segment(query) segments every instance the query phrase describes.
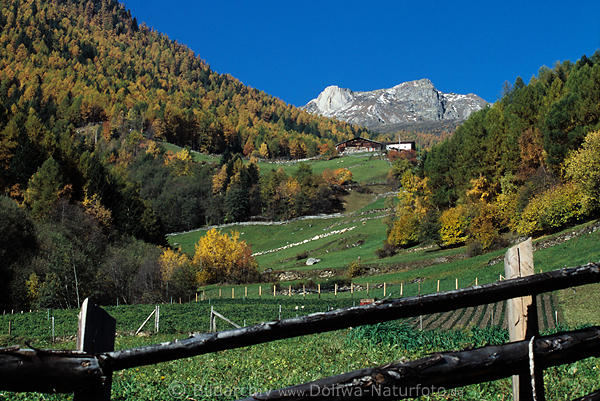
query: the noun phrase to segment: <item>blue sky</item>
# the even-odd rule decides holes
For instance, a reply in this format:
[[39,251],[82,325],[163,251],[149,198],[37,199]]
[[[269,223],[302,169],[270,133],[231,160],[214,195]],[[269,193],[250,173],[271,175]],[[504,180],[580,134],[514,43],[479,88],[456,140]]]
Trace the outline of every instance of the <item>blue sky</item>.
[[352,0],[292,1],[233,1],[123,0],[139,21],[190,47],[216,71],[233,75],[244,83],[298,106],[305,104],[327,86],[333,84],[355,90],[369,90],[393,86],[405,81],[428,77],[442,92],[475,93],[492,102],[499,98],[504,81],[514,82],[518,75],[528,81],[542,65],[552,66],[557,60],[576,60],[583,54],[592,55],[600,46],[600,1],[594,1],[438,1],[356,1]]

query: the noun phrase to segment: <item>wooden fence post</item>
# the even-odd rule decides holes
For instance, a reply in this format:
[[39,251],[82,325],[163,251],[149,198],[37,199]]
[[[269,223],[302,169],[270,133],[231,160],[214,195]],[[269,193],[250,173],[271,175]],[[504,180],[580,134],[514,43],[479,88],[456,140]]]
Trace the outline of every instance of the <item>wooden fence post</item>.
[[293,286],[289,285],[288,292],[288,296],[291,297],[292,293],[292,287]]
[[383,297],[385,297],[386,296],[387,288],[386,282],[384,282],[383,287]]
[[262,297],[262,287],[263,286],[259,285],[259,297]]
[[158,333],[159,331],[160,312],[160,307],[158,304],[155,309],[155,332]]
[[366,288],[366,293],[368,297],[369,294],[369,284],[367,281]]
[[455,289],[458,290],[458,278],[456,278],[455,281]]
[[335,283],[334,286],[334,296],[337,297],[338,287],[337,283]]
[[[510,341],[514,342],[529,339],[539,334],[536,295],[510,299],[507,302],[507,319]],[[532,240],[530,238],[510,248],[505,255],[504,262],[506,279],[529,276],[535,274],[534,269]],[[534,372],[529,372],[529,366],[525,366],[521,374],[513,376],[513,400],[518,401],[544,401],[543,370],[536,368]]]
[[231,291],[231,295],[232,299],[235,299],[235,287],[232,287]]
[[248,293],[248,289],[247,286],[245,286],[244,291],[244,298],[247,298]]
[[136,336],[140,333],[143,328],[154,314],[156,313],[156,308],[154,308],[154,309],[143,322],[135,333],[134,335]]
[[[116,332],[116,320],[105,311],[92,303],[91,303],[87,297],[84,301],[79,314],[79,321],[77,337],[77,350],[92,354],[96,354],[104,352],[113,351]],[[84,391],[78,391],[74,393],[74,401],[82,401],[86,400],[101,401],[109,401],[111,396],[112,378],[112,371],[105,369],[97,385]]]
[[307,296],[306,295],[306,290],[304,282],[303,284],[303,297]]
[[400,293],[401,298],[403,295],[403,282],[401,282]]
[[221,298],[222,294],[222,290],[223,289],[219,288],[219,298]]
[[440,281],[438,278],[437,283],[437,291],[435,292],[439,292],[440,288]]
[[321,292],[321,286],[319,282],[318,284],[318,297],[320,300]]
[[276,297],[276,285],[274,285],[273,288],[273,296]]

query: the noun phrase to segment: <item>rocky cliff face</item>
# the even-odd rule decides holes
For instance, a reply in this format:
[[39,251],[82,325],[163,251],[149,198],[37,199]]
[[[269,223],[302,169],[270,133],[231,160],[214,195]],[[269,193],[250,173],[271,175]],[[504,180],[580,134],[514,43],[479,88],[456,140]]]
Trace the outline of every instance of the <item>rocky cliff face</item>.
[[428,78],[415,81],[405,82],[388,89],[382,89],[364,92],[353,92],[352,90],[330,85],[314,99],[303,107],[308,112],[334,118],[367,127],[376,130],[383,130],[387,127],[392,126],[418,125],[424,122],[437,122],[444,123],[464,120],[473,112],[481,109],[487,104],[485,100],[474,94],[463,95],[438,91]]

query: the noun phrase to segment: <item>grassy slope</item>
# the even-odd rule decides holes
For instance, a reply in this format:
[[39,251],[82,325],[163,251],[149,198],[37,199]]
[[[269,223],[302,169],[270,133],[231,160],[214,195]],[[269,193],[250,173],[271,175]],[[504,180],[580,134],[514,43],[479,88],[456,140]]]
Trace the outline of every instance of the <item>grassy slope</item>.
[[[113,393],[115,399],[149,399],[162,400],[173,399],[168,387],[174,383],[183,383],[187,395],[195,399],[237,399],[253,391],[277,388],[369,366],[379,365],[403,358],[414,359],[445,348],[426,347],[407,351],[395,345],[381,345],[349,336],[349,330],[341,331],[278,341],[261,345],[200,356],[192,358],[119,372],[115,374]],[[185,337],[185,332],[206,328],[208,319],[207,312],[210,305],[240,323],[245,319],[248,324],[276,318],[281,303],[284,318],[306,313],[350,304],[365,296],[364,292],[356,294],[353,300],[348,293],[339,294],[338,299],[333,299],[333,294],[323,294],[320,300],[313,293],[305,299],[298,296],[273,298],[267,294],[267,285],[263,284],[263,300],[256,299],[257,286],[250,286],[251,300],[239,299],[243,292],[242,288],[236,288],[236,299],[215,299],[216,287],[207,292],[213,298],[210,303],[204,302],[179,305],[165,305],[161,307],[161,327],[173,334],[145,337],[118,336],[116,347],[121,349],[169,340],[175,337]],[[457,277],[461,287],[469,285],[477,276],[480,283],[494,281],[503,270],[502,263],[488,267],[489,259],[502,255],[504,249],[493,253],[423,268],[383,275],[358,278],[357,283],[388,281],[388,292],[399,295],[399,283],[404,282],[404,295],[414,295],[418,290],[418,283],[406,284],[416,277],[426,278],[421,287],[422,293],[434,292],[437,278],[441,280],[441,289],[453,289]],[[600,359],[589,358],[579,362],[545,370],[546,394],[553,399],[569,399],[589,393],[597,387],[597,373],[600,369]],[[572,239],[555,247],[540,250],[535,253],[536,269],[548,270],[600,260],[600,231]],[[565,320],[572,326],[588,323],[598,323],[598,301],[597,286],[578,287],[576,294],[571,290],[568,299],[560,298]],[[48,323],[45,312],[0,317],[0,327],[6,327],[8,319],[13,319],[15,334],[37,339],[34,346],[73,349],[72,339],[53,345],[48,343]],[[510,392],[510,381],[502,380],[462,388],[450,398],[466,400],[504,400]],[[117,317],[119,331],[132,331],[152,309],[151,305],[106,308]],[[57,321],[57,331],[60,336],[73,335],[76,324],[76,311],[54,311]],[[0,398],[30,400],[48,399],[55,400],[69,399],[67,396],[4,393],[0,392]],[[199,394],[212,385],[219,389],[239,389],[240,393],[232,395]],[[370,296],[383,296],[381,288],[370,291]],[[223,287],[223,298],[230,296],[230,287]],[[412,253],[410,257],[425,256],[426,251]],[[296,311],[295,306],[306,305],[305,309]],[[436,400],[448,399],[448,396],[435,396]],[[441,251],[435,251],[428,254],[439,256]],[[451,252],[461,252],[465,250],[455,249]],[[470,346],[465,342],[459,348]]]
[[[274,253],[266,254],[256,257],[262,269],[312,271],[312,270],[335,269],[341,275],[348,264],[360,256],[361,262],[368,265],[399,266],[403,271],[383,275],[357,278],[356,283],[390,282],[389,291],[400,293],[398,287],[400,282],[406,283],[418,277],[427,279],[422,285],[422,292],[432,292],[440,279],[441,289],[452,289],[457,277],[461,287],[473,282],[476,276],[480,283],[495,281],[503,269],[502,264],[488,266],[489,260],[503,254],[502,250],[470,259],[459,260],[418,268],[419,263],[428,263],[436,258],[440,262],[464,253],[464,248],[445,250],[433,249],[410,252],[404,251],[393,257],[379,260],[374,253],[385,237],[384,213],[361,216],[375,219],[359,222],[360,216],[347,216],[324,220],[304,220],[276,226],[241,226],[228,228],[223,231],[241,231],[241,237],[251,245],[254,252],[260,252],[303,240],[334,230],[355,227],[352,231],[321,239]],[[555,247],[535,252],[536,267],[546,270],[575,265],[600,260],[599,234],[596,233],[571,240]],[[596,312],[600,306],[600,284],[559,292],[559,303],[567,323],[574,325],[586,322],[600,325],[600,315]],[[350,168],[355,178],[364,184],[375,177],[381,182],[387,170],[387,160],[371,159],[365,155],[356,155],[330,160],[309,161],[314,172],[321,172],[326,168],[332,169],[342,167]],[[348,209],[363,212],[384,208],[385,198],[375,199],[374,195],[352,193],[346,199]],[[170,243],[179,243],[185,252],[193,254],[194,244],[205,231],[201,231],[170,237]],[[280,164],[261,162],[262,170],[281,167],[290,175],[297,167],[297,163]],[[323,259],[318,265],[306,266],[303,260],[297,260],[295,256],[305,252],[311,257]],[[407,285],[403,290],[406,295],[418,291],[418,285]],[[257,285],[250,286],[251,292],[257,293]],[[211,156],[199,155],[204,160],[210,160]],[[379,188],[376,192],[385,192],[385,188]]]
[[[384,158],[366,153],[364,154],[350,155],[329,160],[313,160],[305,162],[312,167],[313,173],[320,174],[326,169],[333,170],[340,168],[347,168],[353,173],[353,180],[363,184],[380,183],[384,182],[388,171],[390,167],[389,162]],[[293,174],[298,168],[298,162],[288,162],[278,163],[261,161],[258,164],[261,171],[268,171],[274,169],[282,168],[288,174]]]
[[[193,160],[197,162],[213,162],[218,163],[221,157],[217,155],[211,155],[202,153],[195,151],[190,151]],[[166,151],[170,151],[175,153],[180,151],[182,148],[176,145],[166,142],[159,143],[164,147]]]
[[[352,155],[326,160],[311,160],[303,162],[308,164],[313,168],[313,173],[320,174],[326,169],[334,170],[340,168],[347,168],[352,172],[354,180],[362,184],[384,183],[390,164],[384,157],[374,156],[368,152],[363,154]],[[281,168],[289,175],[293,174],[297,169],[300,162],[294,161],[273,162],[269,161],[259,161],[257,166],[264,172]],[[192,151],[191,153],[194,160],[198,162],[217,162],[221,159],[219,155],[210,155]],[[167,151],[178,152],[183,148],[173,144],[162,142],[161,144]]]

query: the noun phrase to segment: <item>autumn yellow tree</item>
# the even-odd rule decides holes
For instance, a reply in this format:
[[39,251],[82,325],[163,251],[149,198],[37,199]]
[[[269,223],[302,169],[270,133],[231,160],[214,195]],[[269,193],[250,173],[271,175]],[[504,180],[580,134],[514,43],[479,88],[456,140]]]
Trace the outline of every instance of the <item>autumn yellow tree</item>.
[[334,175],[338,185],[344,185],[349,183],[352,181],[353,175],[351,171],[349,169],[345,168],[340,168],[335,170],[334,171]]
[[163,252],[159,257],[159,262],[162,282],[166,284],[172,279],[174,272],[178,269],[184,268],[189,265],[190,261],[188,257],[184,254],[170,248],[166,248]]
[[160,152],[160,149],[156,142],[152,140],[148,140],[150,141],[147,141],[146,154],[148,154],[152,155],[155,159],[159,156]]
[[589,213],[599,208],[600,202],[600,131],[594,131],[587,135],[580,149],[571,153],[565,161],[564,165],[565,177],[579,187],[584,196],[583,200],[583,204],[585,208],[584,212]]
[[406,172],[401,179],[401,183],[402,187],[398,195],[398,204],[392,221],[387,240],[390,245],[397,247],[402,247],[409,246],[418,242],[419,234],[419,224],[424,218],[431,205],[431,191],[428,186],[428,179],[419,177],[410,172]]
[[331,143],[326,142],[326,143],[321,144],[319,147],[319,154],[323,157],[329,159],[333,158],[333,157],[337,156],[338,153],[336,147]]
[[227,180],[227,165],[223,165],[217,173],[213,176],[212,181],[212,190],[214,194],[220,193],[226,189],[225,187]]
[[523,211],[516,228],[517,232],[521,235],[529,235],[552,231],[578,221],[585,215],[587,197],[583,194],[578,186],[573,183],[566,183],[554,187],[533,197]]
[[248,282],[256,279],[258,275],[257,264],[253,256],[250,248],[245,241],[239,240],[239,232],[232,232],[230,236],[215,229],[211,229],[201,238],[195,246],[195,252],[192,263],[198,270],[197,278],[198,284],[206,284],[222,282]]
[[350,183],[352,181],[353,175],[349,169],[345,168],[341,168],[333,170],[327,169],[323,170],[322,176],[325,182],[331,185],[342,185]]
[[165,154],[165,158],[164,162],[165,166],[170,167],[177,176],[186,176],[190,174],[192,168],[193,160],[188,149],[185,148],[174,154],[170,151]]
[[111,211],[102,205],[100,197],[96,193],[89,197],[86,189],[82,203],[86,213],[98,221],[103,227],[108,228],[112,225],[112,215]]
[[476,244],[478,248],[484,251],[490,250],[500,239],[500,233],[501,223],[503,219],[499,210],[496,204],[490,202],[493,192],[487,179],[483,176],[479,176],[478,178],[470,180],[471,188],[466,192],[467,202],[467,206],[472,216],[469,223],[469,241]]
[[269,152],[268,147],[266,143],[262,143],[260,146],[259,151],[260,157],[264,159],[267,159],[269,156]]
[[441,225],[440,232],[440,236],[443,246],[454,246],[463,244],[467,241],[468,237],[469,218],[467,208],[460,204],[459,206],[445,210],[441,215],[440,220]]
[[158,260],[161,274],[161,279],[167,298],[172,297],[185,297],[193,295],[197,288],[197,276],[195,267],[191,262],[188,256],[182,253],[178,250],[168,249],[164,249]]

